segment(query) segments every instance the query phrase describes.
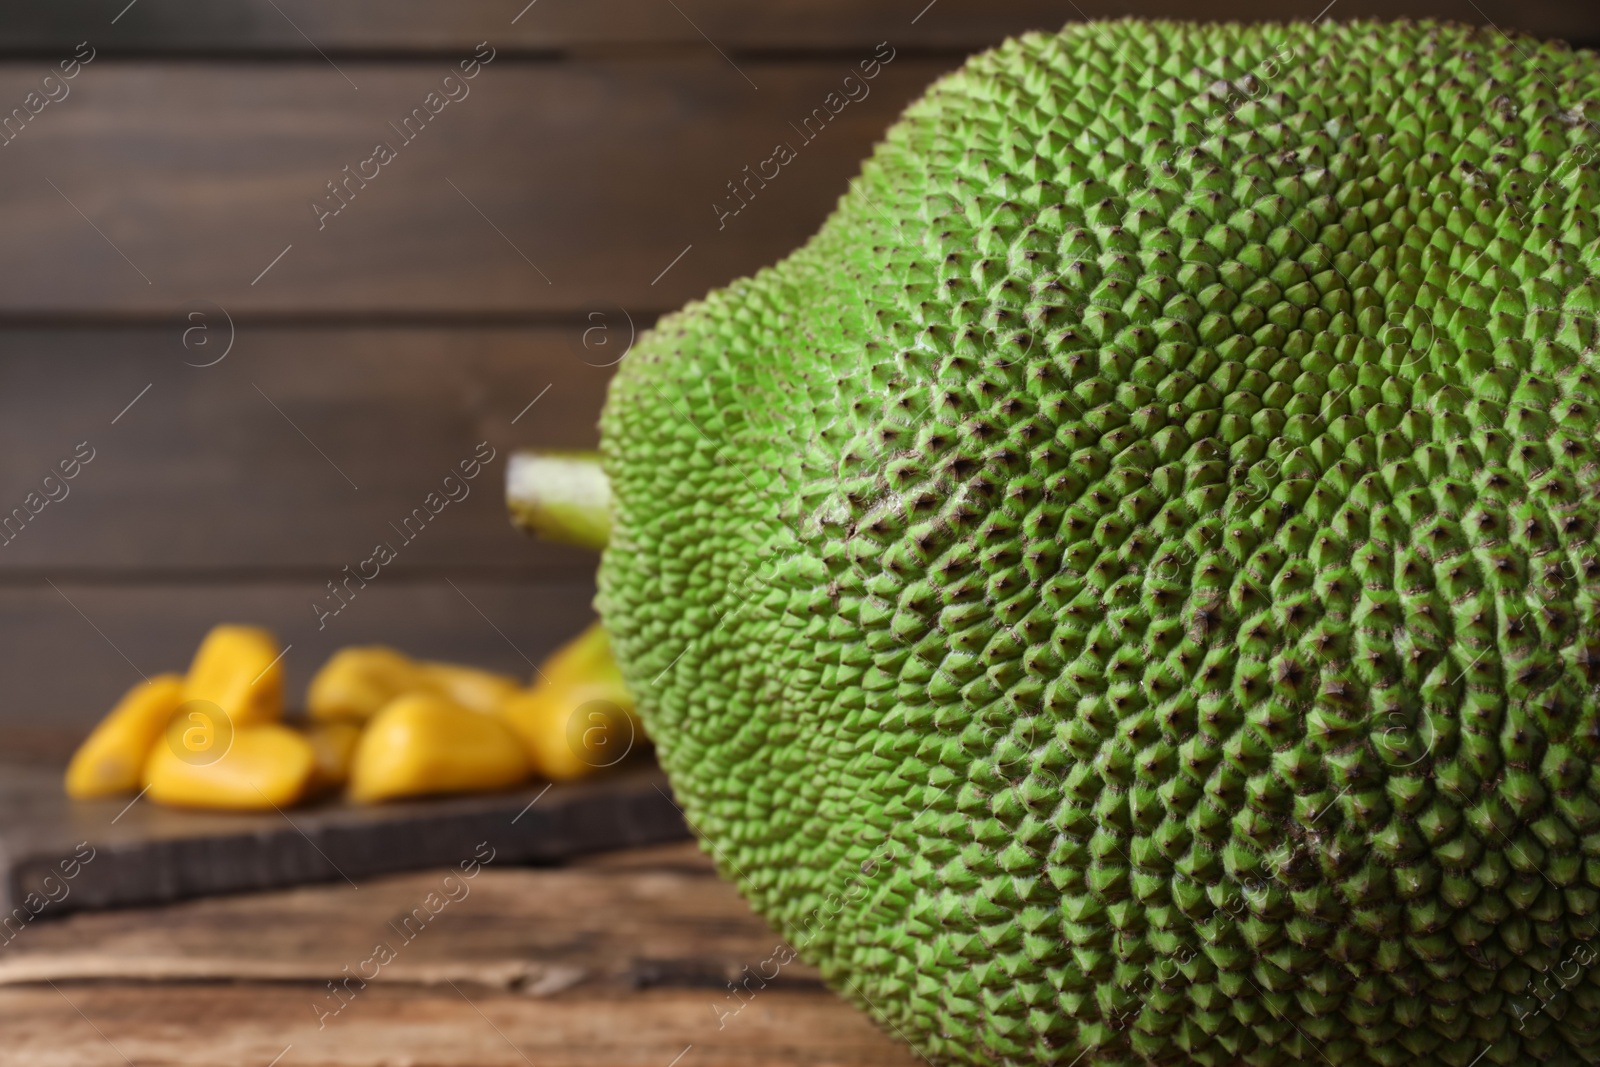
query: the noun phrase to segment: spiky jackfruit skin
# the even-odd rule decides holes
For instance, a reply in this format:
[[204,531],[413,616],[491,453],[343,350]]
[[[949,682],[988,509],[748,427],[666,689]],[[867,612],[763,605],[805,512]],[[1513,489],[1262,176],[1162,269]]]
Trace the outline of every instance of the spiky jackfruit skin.
[[[1011,41],[941,81],[892,128],[821,232],[783,262],[666,318],[619,369],[602,421],[604,454],[617,502],[599,604],[678,797],[723,870],[832,985],[937,1064],[1503,1064],[1600,1062],[1600,677],[1596,308],[1600,64],[1591,53],[1449,25],[1200,26],[1119,21]],[[754,962],[729,1011],[772,976]]]

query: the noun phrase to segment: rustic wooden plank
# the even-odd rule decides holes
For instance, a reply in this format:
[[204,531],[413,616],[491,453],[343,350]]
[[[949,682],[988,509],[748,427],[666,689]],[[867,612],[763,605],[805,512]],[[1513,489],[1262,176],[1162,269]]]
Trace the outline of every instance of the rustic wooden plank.
[[531,678],[532,664],[575,635],[592,619],[592,580],[562,583],[464,577],[409,580],[380,576],[320,629],[312,604],[328,592],[318,579],[262,583],[215,581],[169,584],[142,582],[84,584],[74,581],[0,588],[0,674],[7,682],[0,704],[0,727],[52,725],[86,731],[142,673],[185,669],[206,629],[221,621],[268,625],[291,648],[283,660],[289,701],[298,701],[312,672],[339,646],[362,643],[387,643],[418,656],[460,661]]
[[484,862],[552,862],[573,854],[678,839],[689,833],[662,775],[647,758],[636,758],[630,765],[588,781],[532,784],[509,792],[356,807],[333,798],[285,813],[223,813],[174,810],[125,798],[73,802],[62,796],[59,774],[51,769],[12,767],[0,784],[0,915],[27,916],[163,902],[197,896],[341,880],[353,890],[373,875],[428,866]]
[[[143,907],[59,915],[53,908],[15,937],[0,955],[0,985],[89,980],[186,981],[217,980],[322,982],[340,976],[343,967],[370,954],[375,942],[388,941],[400,958],[384,968],[383,983],[436,984],[449,966],[477,984],[524,990],[531,982],[514,964],[537,965],[550,976],[564,975],[566,988],[629,990],[651,986],[719,987],[771,953],[776,939],[691,841],[597,855],[600,861],[574,867],[517,868],[501,833],[492,854],[472,838],[446,868],[360,878],[358,891],[338,881],[288,890],[209,897],[157,908]],[[774,984],[798,991],[818,986],[817,971],[796,960],[783,967]],[[411,914],[431,892],[448,900],[401,930],[389,925]],[[469,880],[456,864],[492,855]],[[83,868],[79,882],[92,870],[99,857]],[[560,992],[546,985],[536,996]]]
[[128,1062],[179,1067],[235,1064],[262,1067],[290,1048],[282,1063],[303,1067],[528,1067],[752,1067],[898,1067],[923,1062],[845,1002],[827,994],[764,990],[733,1022],[718,1030],[714,993],[665,989],[601,998],[533,998],[513,993],[494,994],[469,986],[433,992],[373,985],[319,1032],[312,1006],[315,990],[254,984],[139,987],[71,984],[0,991],[0,1020],[7,1037],[0,1063],[45,1067],[110,1067]]
[[125,4],[102,0],[66,0],[47,9],[4,12],[0,24],[8,50],[35,50],[72,45],[86,37],[103,40],[105,49],[214,54],[233,51],[316,56],[316,47],[333,56],[378,52],[449,52],[489,39],[501,48],[550,53],[596,45],[669,45],[708,49],[707,35],[725,50],[824,48],[869,45],[890,35],[915,46],[977,48],[1026,29],[1055,26],[1071,15],[1071,6],[1046,0],[943,0],[937,14],[913,21],[927,0],[883,0],[865,4],[834,0],[788,0],[754,7],[726,0],[693,0],[679,5],[683,14],[649,0],[540,0],[535,7],[522,0],[480,0],[443,7],[420,0],[358,0],[339,5],[318,4],[311,0],[278,0],[276,7],[261,0],[247,0],[224,9],[195,0],[144,0],[112,25],[111,20]]
[[[611,372],[600,332],[581,338],[603,320],[568,327],[299,329],[239,327],[230,354],[212,367],[188,366],[222,355],[228,324],[212,309],[188,328],[215,332],[208,348],[197,331],[183,347],[184,319],[146,330],[0,330],[0,520],[0,579],[114,572],[268,572],[320,586],[370,555],[377,541],[391,542],[398,554],[384,575],[481,569],[566,581],[587,581],[596,566],[594,553],[532,541],[512,528],[506,516],[503,487],[508,454],[516,447],[594,448],[596,423]],[[93,458],[65,483],[56,468],[86,443]],[[627,322],[614,314],[614,349],[626,345]],[[429,492],[445,503],[435,516],[427,501]],[[424,526],[412,514],[419,506],[430,519]],[[463,461],[479,474],[461,480]]]
[[[815,62],[717,56],[527,63],[502,55],[458,90],[469,93],[428,120],[409,143],[396,129],[443,83],[443,61],[364,63],[351,79],[320,59],[296,63],[133,62],[102,56],[81,70],[65,98],[44,107],[9,144],[0,212],[0,315],[173,315],[187,300],[210,298],[238,316],[294,313],[391,315],[576,314],[623,309],[644,319],[784,256],[816,230],[875,141],[905,104],[958,59],[899,54],[809,141],[797,130],[874,50],[865,45]],[[33,61],[0,63],[0,100],[22,101],[46,69]],[[762,188],[752,174],[782,141],[798,155]],[[739,204],[728,186],[749,181],[755,198],[734,217],[720,214]],[[386,165],[369,163],[380,140],[396,153]],[[336,178],[349,201],[333,217],[316,214],[345,202],[328,189]]]
[[[223,5],[196,0],[144,0],[122,14],[127,0],[60,0],[52,4],[10,5],[0,18],[0,34],[11,51],[69,47],[85,37],[103,41],[108,49],[211,53],[237,51],[315,55],[312,44],[333,55],[371,51],[449,51],[489,39],[504,47],[540,51],[619,43],[707,47],[696,26],[726,50],[850,47],[890,38],[907,46],[976,48],[1028,29],[1052,29],[1069,19],[1130,14],[1170,18],[1255,19],[1314,18],[1320,5],[1288,10],[1262,0],[1227,0],[1199,11],[1176,0],[1062,3],[1057,0],[940,0],[931,9],[926,0],[790,0],[754,5],[734,0],[695,0],[679,4],[684,14],[651,0],[543,0],[529,9],[525,0],[474,0],[443,6],[419,0],[348,0],[337,5],[295,0],[249,0]],[[1420,0],[1405,7],[1408,14],[1520,26],[1533,33],[1595,38],[1596,14],[1581,5],[1542,0],[1518,4],[1503,0]],[[1345,18],[1393,16],[1393,5],[1374,0],[1346,0],[1337,11]]]
[[[913,1056],[852,1007],[823,990],[815,970],[795,960],[736,998],[727,985],[764,966],[781,943],[687,842],[558,869],[517,869],[495,862],[446,888],[443,869],[369,879],[356,892],[341,884],[195,901],[161,908],[78,914],[29,926],[0,956],[0,1024],[7,1036],[0,1063],[63,1065],[133,1062],[172,1064],[265,1064],[293,1045],[283,1062],[312,1065],[422,1064],[635,1067],[743,1065],[893,1065],[914,1063]],[[391,925],[448,888],[455,898],[402,938]],[[326,982],[366,973],[380,941],[394,956],[364,987],[352,979],[337,1000]]]
[[[174,321],[187,300],[212,299],[234,316],[293,313],[398,316],[564,313],[570,322],[623,308],[638,322],[783,256],[809,236],[847,187],[851,174],[903,105],[957,60],[895,57],[825,124],[813,119],[810,142],[796,130],[874,50],[866,48],[819,63],[693,58],[530,64],[503,56],[451,91],[442,81],[450,70],[440,61],[375,63],[357,70],[359,91],[325,63],[145,63],[101,57],[80,70],[64,100],[46,106],[7,144],[0,213],[0,316],[143,315]],[[24,100],[45,71],[34,62],[0,63],[0,100]],[[781,140],[797,153],[763,189],[742,173],[772,156]],[[437,90],[459,96],[424,123],[414,119],[408,143],[400,125]],[[734,179],[749,180],[754,199],[736,216],[726,216]],[[374,148],[381,141],[396,154],[381,166]]]

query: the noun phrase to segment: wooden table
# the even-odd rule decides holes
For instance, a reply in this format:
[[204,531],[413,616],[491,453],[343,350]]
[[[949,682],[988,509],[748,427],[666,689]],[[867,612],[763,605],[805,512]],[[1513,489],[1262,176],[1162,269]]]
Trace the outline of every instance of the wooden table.
[[[557,868],[483,867],[472,880],[438,870],[275,892],[206,899],[158,908],[80,914],[28,926],[0,956],[0,1066],[69,1067],[172,1065],[462,1067],[712,1067],[716,1065],[901,1065],[921,1061],[822,985],[815,970],[796,961],[741,1007],[726,983],[770,956],[779,940],[716,873],[695,845],[686,843],[601,856]],[[396,928],[419,906],[429,921],[413,919],[402,935]],[[382,942],[394,955],[385,965],[373,950]],[[334,979],[345,981],[341,998],[328,991]]]

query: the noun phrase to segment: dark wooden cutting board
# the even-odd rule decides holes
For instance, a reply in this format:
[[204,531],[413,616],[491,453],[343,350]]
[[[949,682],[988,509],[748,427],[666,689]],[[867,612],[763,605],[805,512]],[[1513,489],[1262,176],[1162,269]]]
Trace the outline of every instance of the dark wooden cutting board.
[[58,769],[0,765],[0,925],[10,916],[20,923],[80,910],[156,903],[191,897],[345,879],[353,885],[374,874],[471,862],[493,849],[496,863],[547,863],[582,853],[683,839],[690,835],[663,775],[654,765],[635,766],[589,781],[559,784],[536,783],[515,792],[432,799],[359,807],[334,800],[281,812],[238,814],[176,810],[139,800],[71,801],[63,795]]

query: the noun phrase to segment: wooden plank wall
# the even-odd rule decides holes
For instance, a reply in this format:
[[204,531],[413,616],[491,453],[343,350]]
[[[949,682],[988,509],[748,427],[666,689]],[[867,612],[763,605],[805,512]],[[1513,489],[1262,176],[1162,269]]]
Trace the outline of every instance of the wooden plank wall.
[[[12,120],[0,153],[0,515],[55,494],[0,550],[0,720],[10,744],[58,751],[140,674],[181,667],[204,629],[220,619],[265,622],[283,635],[293,689],[338,644],[370,640],[521,672],[590,617],[593,556],[526,542],[506,524],[500,499],[505,454],[518,446],[591,447],[611,361],[659,313],[779,258],[816,228],[891,118],[935,77],[1010,33],[1118,13],[1215,18],[1314,18],[1324,3],[1084,0],[457,0],[229,0],[63,0],[0,11],[0,116],[31,100],[38,113]],[[712,204],[882,41],[893,57],[875,80],[740,215],[720,221]],[[327,584],[369,554],[482,441],[497,458],[336,616],[317,623]],[[1565,0],[1420,0],[1407,13],[1510,25],[1591,45],[1600,40],[1600,14]],[[457,97],[404,135],[395,128],[434,91]],[[1380,0],[1341,0],[1329,17],[1395,14]],[[443,78],[477,55],[476,76],[462,85]],[[368,165],[378,141],[394,148],[393,159]],[[351,169],[369,176],[328,194]],[[64,461],[76,477],[45,483]]]

